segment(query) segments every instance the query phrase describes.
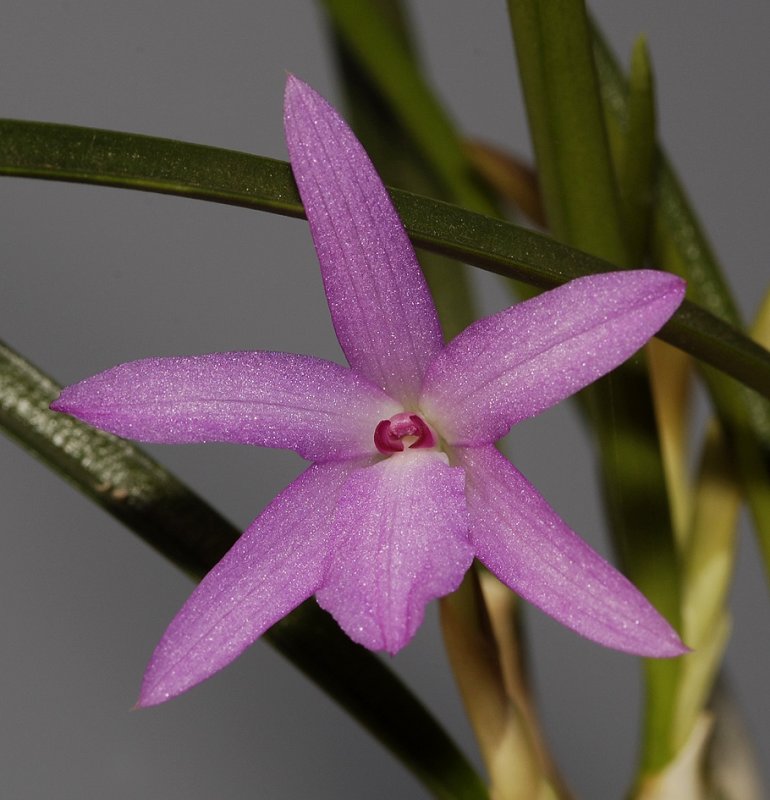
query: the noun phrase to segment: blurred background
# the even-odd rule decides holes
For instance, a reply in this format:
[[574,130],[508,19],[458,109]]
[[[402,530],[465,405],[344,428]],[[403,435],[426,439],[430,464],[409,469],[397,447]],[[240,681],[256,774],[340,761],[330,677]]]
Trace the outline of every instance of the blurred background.
[[[162,632],[193,586],[180,572],[7,439],[0,443],[0,640],[0,796],[11,798],[276,798],[422,798],[425,791],[391,756],[267,645],[259,643],[225,671],[171,704],[131,713],[145,663]],[[143,356],[273,348],[340,360],[306,223],[236,208],[128,191],[7,178],[0,179],[0,337],[64,384],[121,362]],[[274,2],[98,2],[94,0],[4,0],[0,34],[0,115],[144,133],[286,158],[280,117],[285,73],[295,72],[335,103],[341,103],[321,5],[305,0]],[[624,62],[637,33],[647,33],[657,75],[661,136],[728,272],[746,317],[752,316],[768,280],[770,198],[767,164],[770,5],[759,0],[730,4],[693,1],[635,3],[604,0],[589,5]],[[580,798],[620,798],[632,775],[639,715],[638,660],[594,646],[528,609],[534,678],[553,750]],[[410,6],[428,76],[464,132],[529,156],[529,146],[504,2],[417,1]],[[507,452],[570,524],[597,548],[608,553],[591,451],[573,409],[564,405],[513,431]],[[154,447],[151,452],[242,528],[302,469],[297,456],[243,446]],[[755,742],[770,741],[768,592],[750,533],[744,536],[733,598],[735,618],[727,675]],[[469,752],[476,753],[441,648],[435,607],[414,642],[391,663]],[[508,304],[507,296],[493,276],[476,276],[488,312]]]

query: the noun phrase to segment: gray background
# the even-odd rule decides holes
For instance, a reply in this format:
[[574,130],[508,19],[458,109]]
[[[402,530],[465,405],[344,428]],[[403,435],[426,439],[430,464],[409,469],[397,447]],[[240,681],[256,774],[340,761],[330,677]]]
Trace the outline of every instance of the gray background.
[[[189,581],[13,444],[1,439],[0,634],[0,796],[12,798],[172,798],[424,797],[411,776],[328,700],[265,645],[258,644],[227,670],[183,698],[158,709],[130,714],[146,659],[164,628],[190,591]],[[292,351],[339,359],[305,223],[243,210],[145,194],[5,178],[0,183],[0,336],[64,383],[125,360],[152,355],[258,348]],[[318,6],[308,2],[135,2],[4,0],[0,33],[0,114],[166,136],[283,158],[281,100],[285,71],[296,72],[335,102],[339,99]],[[604,2],[591,4],[618,51],[627,54],[636,32],[647,31],[657,67],[662,135],[729,271],[745,313],[751,315],[766,282],[770,208],[765,154],[770,135],[767,94],[769,5],[764,2]],[[638,662],[589,644],[533,612],[530,616],[538,688],[553,749],[581,798],[619,798],[632,772],[638,712]],[[422,1],[412,6],[430,76],[464,131],[530,153],[503,3]],[[575,528],[600,549],[606,549],[591,454],[571,409],[563,407],[513,431],[510,451],[517,463]],[[302,468],[297,456],[245,447],[155,447],[154,453],[242,527]],[[770,740],[768,597],[753,541],[745,535],[734,598],[737,619],[727,665],[756,741]],[[439,645],[434,608],[414,642],[392,662],[466,747],[474,750]],[[492,279],[479,279],[490,309],[505,303]]]

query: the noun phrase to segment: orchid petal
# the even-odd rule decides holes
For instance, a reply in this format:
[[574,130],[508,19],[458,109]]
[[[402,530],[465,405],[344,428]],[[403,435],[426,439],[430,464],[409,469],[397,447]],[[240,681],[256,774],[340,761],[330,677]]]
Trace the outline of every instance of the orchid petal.
[[430,365],[419,405],[449,444],[476,445],[492,443],[506,434],[513,424],[540,413],[615,368],[641,347],[668,319],[684,298],[684,282],[674,275],[650,269],[595,275],[575,280],[472,325],[448,344]]
[[324,585],[317,593],[318,603],[331,613],[349,636],[370,649],[395,653],[408,643],[423,619],[425,605],[431,600],[455,590],[471,563],[474,554],[468,542],[463,470],[448,466],[446,456],[435,451],[407,451],[351,474],[341,492],[334,523],[337,534],[333,543],[334,553]]
[[308,85],[289,75],[285,96],[285,132],[292,168],[304,204],[320,265],[336,334],[350,365],[404,404],[415,401],[427,365],[443,344],[435,307],[411,245],[386,190],[362,146],[335,110]]
[[266,352],[236,352],[199,356],[146,359],[123,364],[64,389],[52,408],[72,415],[102,429],[139,441],[178,443],[222,441],[292,449],[313,461],[355,457],[376,453],[373,436],[377,423],[401,409],[399,405],[371,383],[345,367],[324,360],[290,354]]
[[675,631],[632,584],[574,533],[517,470],[492,445],[478,448],[456,448],[458,462],[465,467],[471,539],[479,559],[504,583],[524,598],[572,630],[607,647],[648,657],[672,657],[688,652]]
[[313,594],[322,581],[328,556],[332,514],[342,484],[356,463],[312,465],[270,504],[198,586],[169,626],[147,666],[138,706],[151,706],[168,700],[209,677],[232,661],[272,625]]

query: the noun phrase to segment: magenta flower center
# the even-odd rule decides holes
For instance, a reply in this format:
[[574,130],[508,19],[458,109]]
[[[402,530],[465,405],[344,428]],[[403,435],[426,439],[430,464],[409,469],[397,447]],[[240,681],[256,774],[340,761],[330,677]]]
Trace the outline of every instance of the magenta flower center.
[[379,452],[389,454],[404,451],[405,445],[410,448],[429,448],[435,446],[437,438],[429,426],[419,415],[409,412],[400,412],[389,419],[379,422],[374,433],[374,443]]

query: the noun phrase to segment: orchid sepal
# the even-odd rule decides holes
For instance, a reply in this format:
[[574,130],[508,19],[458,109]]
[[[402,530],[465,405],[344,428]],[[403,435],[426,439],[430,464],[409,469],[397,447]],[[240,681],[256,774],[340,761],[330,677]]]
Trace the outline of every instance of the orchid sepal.
[[687,651],[673,630],[628,581],[582,542],[491,443],[516,422],[552,405],[624,361],[662,326],[681,301],[685,287],[677,277],[649,270],[605,274],[582,279],[473,325],[444,347],[434,306],[413,251],[385,189],[359,143],[336,112],[306,84],[291,76],[287,82],[285,125],[292,165],[319,257],[333,323],[350,368],[287,353],[226,354],[133,362],[66,389],[54,407],[119,432],[155,441],[232,441],[293,449],[315,463],[265,510],[194,594],[170,626],[149,666],[140,703],[149,705],[178,694],[229,663],[280,616],[313,593],[352,638],[370,648],[395,653],[407,644],[418,629],[426,603],[455,589],[475,555],[512,588],[575,631],[609,647],[646,656],[670,657]]

